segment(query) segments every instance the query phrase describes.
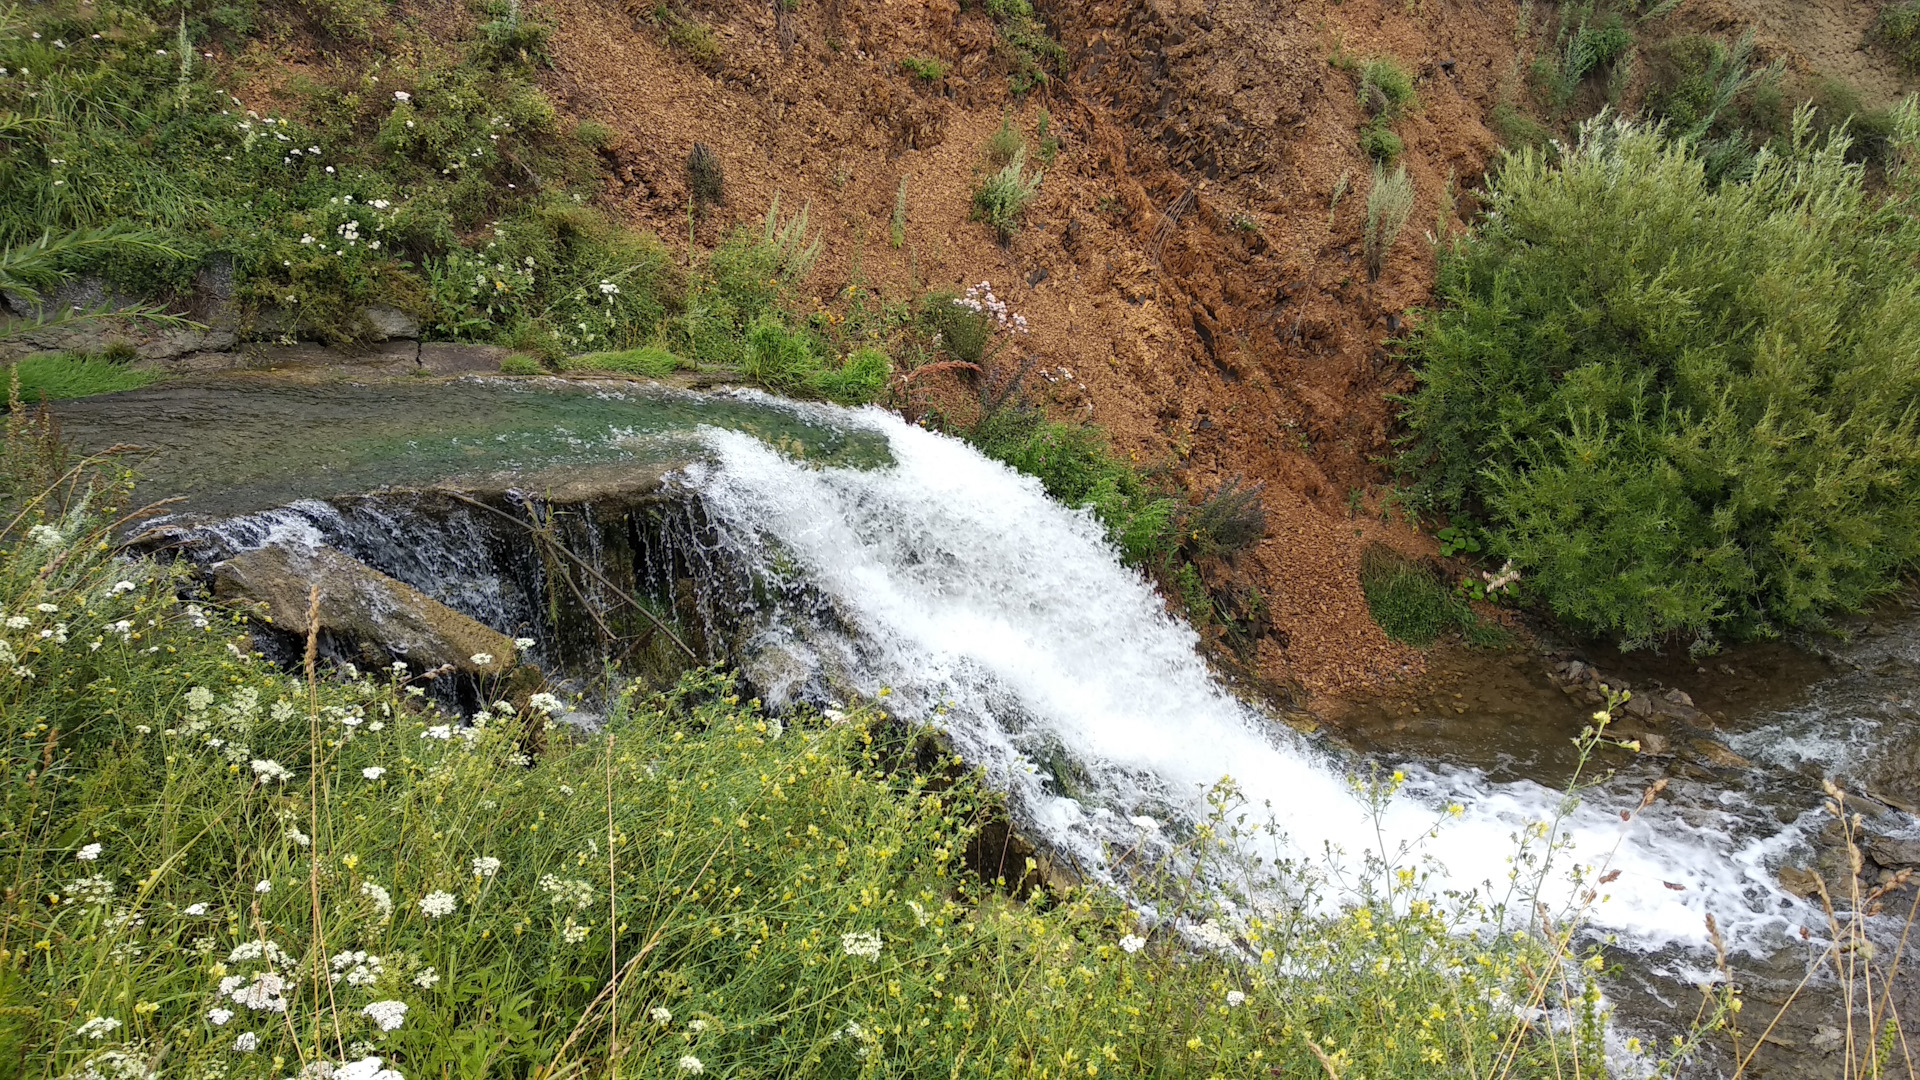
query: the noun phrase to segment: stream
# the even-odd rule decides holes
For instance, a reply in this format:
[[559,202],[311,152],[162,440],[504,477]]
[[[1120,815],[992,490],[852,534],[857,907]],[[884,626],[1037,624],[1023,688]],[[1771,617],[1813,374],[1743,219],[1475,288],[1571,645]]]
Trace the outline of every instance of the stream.
[[[522,512],[562,519],[569,543],[613,580],[676,613],[704,659],[734,663],[772,707],[881,694],[896,715],[938,722],[959,752],[1007,794],[1021,830],[1078,876],[1128,890],[1130,871],[1113,852],[1172,849],[1209,816],[1208,791],[1229,775],[1249,808],[1285,829],[1282,863],[1321,868],[1320,904],[1339,903],[1341,881],[1373,860],[1428,871],[1433,888],[1475,891],[1494,906],[1511,896],[1518,834],[1555,815],[1575,763],[1571,743],[1594,706],[1554,682],[1540,656],[1440,650],[1428,678],[1332,717],[1319,735],[1300,734],[1223,686],[1197,651],[1198,640],[1137,573],[1119,565],[1093,518],[1049,501],[1036,481],[884,412],[785,402],[757,393],[697,394],[631,384],[471,379],[455,383],[306,387],[251,381],[166,386],[60,404],[62,431],[84,449],[131,443],[147,448],[141,494],[178,498],[158,524],[202,563],[266,544],[329,545],[506,634],[536,639],[532,655],[554,678],[589,679],[609,657],[551,596],[552,573],[499,518]],[[1640,686],[1687,686],[1700,710],[1698,722],[1647,721],[1651,753],[1606,752],[1587,773],[1599,781],[1558,824],[1565,841],[1540,900],[1563,908],[1575,893],[1564,872],[1617,873],[1585,917],[1623,967],[1606,985],[1624,1028],[1660,1036],[1699,999],[1691,984],[1716,976],[1706,916],[1713,915],[1736,972],[1760,998],[1800,980],[1827,921],[1816,905],[1782,885],[1781,870],[1812,865],[1833,843],[1820,803],[1822,778],[1878,793],[1871,828],[1888,842],[1920,841],[1920,820],[1894,806],[1920,800],[1920,606],[1891,604],[1846,641],[1740,650],[1709,659],[1608,657],[1599,666]],[[1784,1026],[1765,1062],[1779,1075],[1825,1075],[1821,1032],[1834,1024],[1832,993],[1822,993]],[[1407,776],[1402,793],[1376,814],[1348,780],[1371,765]],[[486,492],[507,510],[490,516],[430,495],[434,489]],[[1294,896],[1293,878],[1270,861],[1266,889]],[[1661,778],[1665,793],[1628,823],[1621,818]]]

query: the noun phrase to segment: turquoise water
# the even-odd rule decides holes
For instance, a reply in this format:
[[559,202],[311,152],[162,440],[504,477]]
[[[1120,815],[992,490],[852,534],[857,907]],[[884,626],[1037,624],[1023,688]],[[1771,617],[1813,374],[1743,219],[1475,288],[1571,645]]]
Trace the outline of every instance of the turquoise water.
[[193,516],[225,515],[270,507],[300,498],[318,498],[469,479],[507,479],[554,467],[630,465],[651,470],[704,457],[699,427],[745,431],[791,456],[813,463],[870,467],[891,462],[885,439],[872,431],[836,424],[830,412],[753,395],[698,394],[638,384],[473,379],[450,383],[309,386],[241,380],[152,387],[54,405],[62,432],[82,452],[129,444],[141,448],[129,457],[142,475],[141,499],[181,497],[181,510]]

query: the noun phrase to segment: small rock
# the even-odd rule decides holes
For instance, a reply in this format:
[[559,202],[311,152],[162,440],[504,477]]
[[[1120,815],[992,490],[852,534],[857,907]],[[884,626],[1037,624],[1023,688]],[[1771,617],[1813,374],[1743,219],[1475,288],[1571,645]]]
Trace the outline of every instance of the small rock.
[[369,336],[374,340],[417,339],[421,329],[419,319],[401,310],[385,305],[371,305],[363,311],[363,319],[371,331]]
[[1719,768],[1740,769],[1750,769],[1754,767],[1751,762],[1720,743],[1702,739],[1694,741],[1689,745],[1695,756],[1708,764]]
[[1626,712],[1634,717],[1642,719],[1650,718],[1654,712],[1653,704],[1649,699],[1636,695],[1628,700],[1624,706]]
[[1686,692],[1676,689],[1669,689],[1663,696],[1667,702],[1679,705],[1690,709],[1695,707],[1693,699]]
[[1819,883],[1818,875],[1809,870],[1792,866],[1781,869],[1778,878],[1783,889],[1795,896],[1805,899],[1818,893]]

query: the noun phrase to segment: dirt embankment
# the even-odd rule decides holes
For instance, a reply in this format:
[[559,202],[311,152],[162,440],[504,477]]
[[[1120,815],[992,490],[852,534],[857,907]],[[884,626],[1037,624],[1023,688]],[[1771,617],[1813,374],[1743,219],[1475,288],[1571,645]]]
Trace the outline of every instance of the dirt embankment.
[[[1041,0],[1037,5],[1068,54],[1068,76],[1021,101],[1011,96],[988,16],[951,0],[821,0],[788,12],[778,0],[690,0],[680,9],[714,28],[721,56],[704,64],[665,41],[649,0],[549,0],[558,21],[551,86],[571,114],[612,127],[606,203],[636,224],[707,247],[736,223],[756,220],[777,194],[785,208],[808,204],[826,252],[809,286],[825,305],[855,282],[902,301],[927,288],[988,280],[1034,328],[1019,346],[1054,377],[1032,382],[1060,411],[1100,423],[1141,463],[1164,463],[1195,493],[1234,477],[1264,484],[1269,534],[1234,570],[1265,593],[1274,625],[1257,646],[1258,674],[1323,696],[1353,692],[1417,670],[1419,655],[1387,640],[1369,619],[1357,579],[1361,550],[1378,540],[1415,553],[1428,543],[1377,499],[1393,443],[1391,396],[1413,385],[1387,344],[1407,311],[1430,299],[1434,238],[1463,228],[1497,142],[1482,120],[1521,79],[1515,6],[1490,0],[1356,0],[1276,4],[1269,0]],[[1365,114],[1340,58],[1394,57],[1415,76],[1419,107],[1398,122],[1417,205],[1377,281],[1369,281],[1361,251],[1369,168],[1356,139]],[[971,189],[986,169],[981,147],[1009,111],[1030,135],[1042,107],[1063,143],[1023,229],[1006,247],[968,217]],[[726,204],[703,221],[689,222],[685,160],[695,141],[708,143],[725,166]],[[1827,1],[1784,5],[1764,31],[1785,41],[1818,9],[1864,7]],[[900,60],[938,58],[949,72],[931,83],[901,71]],[[901,183],[907,188],[906,244],[890,246],[890,222]],[[1841,63],[1812,55],[1795,64]]]

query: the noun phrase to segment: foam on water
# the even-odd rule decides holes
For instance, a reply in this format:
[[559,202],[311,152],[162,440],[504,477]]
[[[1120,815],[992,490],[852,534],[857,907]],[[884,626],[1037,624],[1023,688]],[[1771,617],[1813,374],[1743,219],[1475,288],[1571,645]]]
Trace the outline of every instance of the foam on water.
[[[687,470],[724,542],[774,578],[804,578],[856,632],[845,673],[865,693],[891,686],[896,710],[925,717],[941,702],[952,706],[943,720],[959,750],[1010,792],[1025,823],[1093,874],[1107,866],[1107,853],[1140,842],[1143,815],[1168,822],[1175,833],[1207,816],[1206,790],[1230,775],[1254,807],[1269,806],[1295,857],[1312,863],[1333,854],[1350,867],[1378,848],[1397,865],[1426,862],[1448,888],[1483,888],[1494,902],[1505,897],[1519,834],[1555,813],[1561,795],[1531,783],[1494,784],[1472,770],[1417,771],[1377,825],[1338,761],[1225,692],[1196,653],[1195,633],[1176,620],[1140,576],[1119,564],[1095,520],[1049,500],[1039,485],[959,444],[874,409],[852,416],[834,409],[836,419],[882,433],[896,463],[869,470],[810,467],[740,432],[708,431],[715,460]],[[1595,792],[1560,823],[1571,844],[1561,862],[1619,871],[1590,910],[1591,923],[1642,949],[1708,947],[1705,916],[1712,912],[1733,947],[1760,952],[1796,930],[1811,913],[1778,887],[1770,868],[1801,835],[1804,824],[1754,833],[1739,805],[1682,816],[1658,806],[1626,825],[1619,818],[1638,792]],[[1563,901],[1573,888],[1556,870],[1542,899]],[[1452,802],[1464,809],[1430,837],[1437,814]]]

